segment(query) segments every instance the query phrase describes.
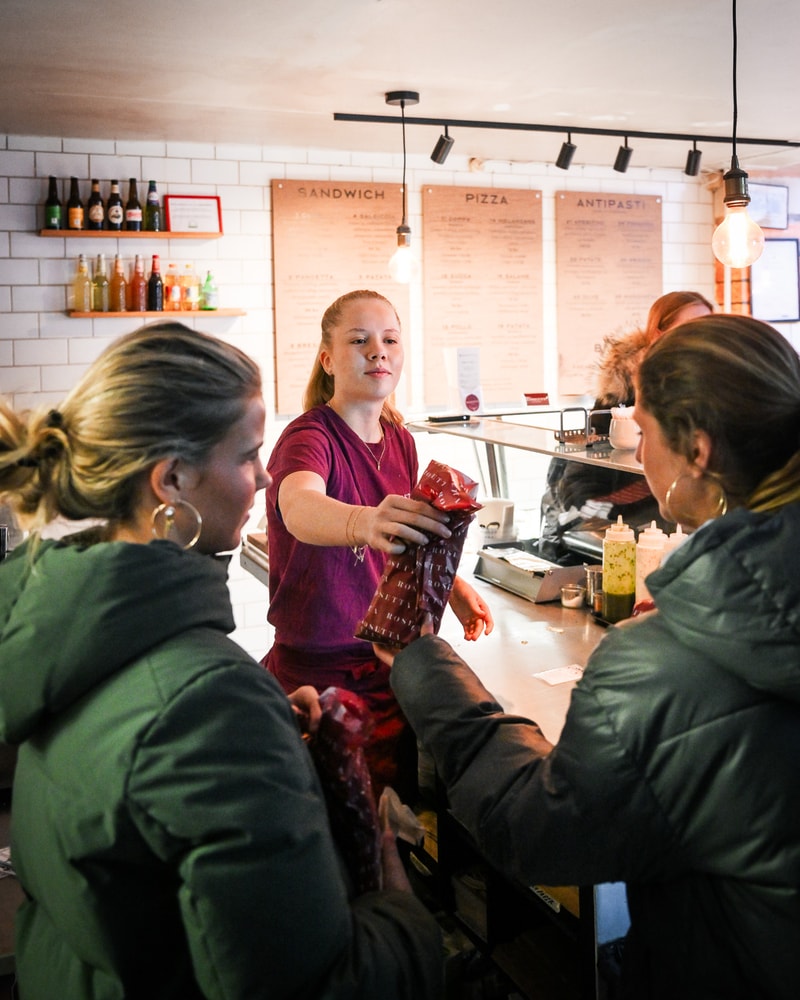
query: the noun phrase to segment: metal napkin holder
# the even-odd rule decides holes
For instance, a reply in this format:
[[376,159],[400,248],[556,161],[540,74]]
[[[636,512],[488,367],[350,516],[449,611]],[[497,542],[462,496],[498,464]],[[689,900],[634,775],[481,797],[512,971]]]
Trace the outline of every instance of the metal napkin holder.
[[537,539],[531,539],[486,545],[479,551],[474,573],[475,577],[535,603],[542,603],[559,600],[561,587],[571,583],[583,583],[585,573],[583,565],[571,566],[561,566],[544,559],[537,554]]

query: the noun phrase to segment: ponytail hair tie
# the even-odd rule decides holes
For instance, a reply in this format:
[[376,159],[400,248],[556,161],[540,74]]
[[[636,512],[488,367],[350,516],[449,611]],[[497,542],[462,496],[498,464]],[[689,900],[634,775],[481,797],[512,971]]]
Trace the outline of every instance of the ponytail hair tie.
[[46,426],[50,428],[62,428],[64,423],[62,414],[57,409],[51,409],[48,413],[45,422]]

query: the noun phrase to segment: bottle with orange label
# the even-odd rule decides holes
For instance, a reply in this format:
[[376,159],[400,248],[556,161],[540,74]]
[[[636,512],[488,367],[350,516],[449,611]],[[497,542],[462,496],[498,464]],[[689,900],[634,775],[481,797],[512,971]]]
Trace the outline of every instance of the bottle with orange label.
[[77,177],[71,177],[70,195],[67,204],[67,228],[71,230],[81,230],[85,228],[84,211],[84,206],[80,196],[79,186]]

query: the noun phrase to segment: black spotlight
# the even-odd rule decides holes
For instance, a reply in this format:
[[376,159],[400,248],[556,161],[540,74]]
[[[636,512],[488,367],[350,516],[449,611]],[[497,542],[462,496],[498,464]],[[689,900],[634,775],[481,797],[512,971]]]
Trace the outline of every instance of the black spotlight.
[[687,176],[696,176],[699,172],[702,155],[702,151],[698,150],[695,142],[693,145],[693,149],[688,152],[684,171]]
[[621,173],[625,173],[628,168],[633,151],[628,145],[627,136],[624,145],[619,147],[618,152],[613,167],[614,170]]
[[432,161],[438,164],[443,164],[448,156],[454,143],[454,139],[448,135],[448,128],[445,124],[444,133],[438,139],[431,155]]
[[562,143],[560,151],[554,165],[562,170],[568,170],[570,166],[577,147],[571,140],[571,133],[568,133],[568,140]]

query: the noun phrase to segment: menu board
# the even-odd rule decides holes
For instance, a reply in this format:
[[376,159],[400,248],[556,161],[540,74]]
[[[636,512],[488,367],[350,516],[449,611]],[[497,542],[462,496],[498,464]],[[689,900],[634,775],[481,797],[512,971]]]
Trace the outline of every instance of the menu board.
[[523,405],[523,392],[542,391],[544,362],[542,308],[542,208],[540,191],[512,189],[424,186],[423,193],[424,333],[425,337],[424,394],[426,405],[434,406],[448,403],[446,354],[449,348],[479,348],[479,375],[484,403]]
[[[403,330],[408,328],[408,286],[396,284],[389,276],[388,262],[396,247],[396,232],[402,205],[401,185],[352,182],[272,180],[274,290],[275,289],[276,412],[288,415],[300,413],[303,394],[319,347],[321,318],[326,308],[341,295],[351,290],[369,288],[386,296],[396,308]],[[398,406],[403,407],[402,393],[398,389]],[[406,339],[406,367],[410,343]]]
[[657,196],[568,192],[556,192],[556,237],[559,395],[594,394],[597,377],[597,364],[605,336],[620,336],[645,323],[649,307],[663,292],[661,198]]

